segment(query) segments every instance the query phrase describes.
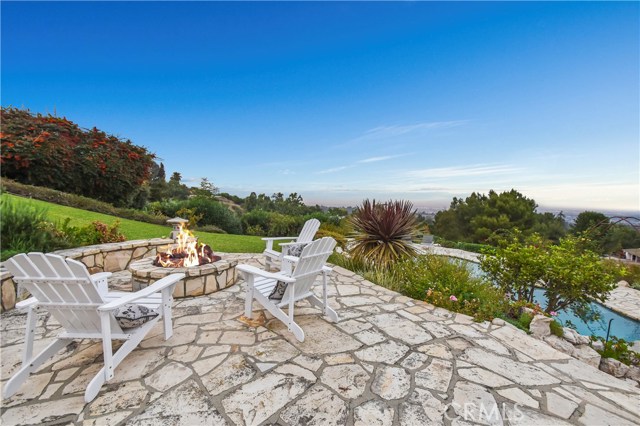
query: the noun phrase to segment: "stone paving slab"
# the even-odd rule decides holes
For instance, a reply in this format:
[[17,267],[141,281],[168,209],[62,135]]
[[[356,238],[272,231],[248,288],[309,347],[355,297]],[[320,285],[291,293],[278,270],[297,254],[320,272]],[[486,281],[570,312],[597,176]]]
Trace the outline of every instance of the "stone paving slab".
[[619,285],[611,291],[607,299],[604,303],[605,306],[630,318],[640,321],[640,291],[630,287]]
[[[160,424],[183,425],[455,425],[640,425],[640,389],[635,382],[617,379],[572,358],[507,325],[476,324],[467,317],[407,298],[369,282],[351,272],[336,266],[329,287],[329,301],[341,317],[339,324],[331,323],[306,302],[299,303],[296,318],[305,331],[306,342],[298,342],[286,328],[255,302],[253,322],[239,321],[244,309],[244,282],[212,295],[177,300],[174,305],[174,337],[164,342],[160,323],[117,369],[114,379],[104,386],[94,401],[86,405],[82,399],[87,383],[102,365],[101,343],[84,340],[72,343],[31,376],[16,395],[1,402],[0,423],[4,425],[61,424],[88,425],[141,425]],[[1,386],[19,368],[26,316],[17,312],[7,312],[1,316]],[[60,327],[45,313],[38,318],[36,351],[53,338]],[[235,255],[242,262],[261,265],[260,256]],[[127,274],[116,275],[113,288],[126,288]]]

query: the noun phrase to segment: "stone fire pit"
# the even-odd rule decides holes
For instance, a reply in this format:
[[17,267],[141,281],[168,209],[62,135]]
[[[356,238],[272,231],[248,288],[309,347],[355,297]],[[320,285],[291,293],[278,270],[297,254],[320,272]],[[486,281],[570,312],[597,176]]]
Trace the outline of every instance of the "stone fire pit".
[[154,257],[149,257],[130,263],[129,268],[132,274],[132,289],[135,291],[148,286],[158,280],[172,273],[184,272],[186,275],[185,279],[176,286],[173,296],[178,298],[203,295],[215,292],[231,286],[236,283],[237,277],[235,268],[237,264],[237,260],[227,260],[223,259],[216,262],[198,266],[175,268],[167,268],[153,265]]

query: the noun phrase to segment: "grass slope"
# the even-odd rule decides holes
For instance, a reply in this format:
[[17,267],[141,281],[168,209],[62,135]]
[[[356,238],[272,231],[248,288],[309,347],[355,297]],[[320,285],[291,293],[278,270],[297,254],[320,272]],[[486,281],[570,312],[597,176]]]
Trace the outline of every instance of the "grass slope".
[[[53,222],[61,222],[69,218],[71,226],[85,226],[94,221],[99,221],[111,225],[117,220],[121,221],[119,228],[128,240],[145,239],[161,237],[167,237],[170,232],[170,227],[123,219],[113,216],[50,203],[7,194],[15,203],[26,203],[47,209],[47,217]],[[195,232],[200,241],[210,245],[215,252],[252,253],[258,253],[264,250],[265,244],[260,237],[252,236]]]

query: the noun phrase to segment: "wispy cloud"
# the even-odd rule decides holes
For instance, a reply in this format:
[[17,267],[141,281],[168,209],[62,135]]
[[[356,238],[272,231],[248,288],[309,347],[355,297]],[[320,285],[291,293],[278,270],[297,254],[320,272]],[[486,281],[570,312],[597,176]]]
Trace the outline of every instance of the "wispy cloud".
[[376,157],[372,157],[357,161],[356,163],[360,164],[363,163],[370,163],[375,162],[384,161],[395,158],[402,157],[407,155],[409,154],[398,154],[400,155],[380,156]]
[[481,164],[475,165],[453,167],[435,168],[416,170],[407,171],[406,176],[414,178],[446,178],[487,175],[506,174],[510,174],[520,172],[522,169],[509,165],[486,165]]
[[318,174],[328,174],[338,172],[352,167],[354,166],[341,166],[339,167],[331,168],[323,170],[316,172]]
[[381,137],[396,136],[421,130],[439,129],[444,128],[458,127],[466,124],[469,120],[454,120],[452,121],[425,122],[408,125],[403,125],[381,126],[371,129],[364,133],[366,137]]
[[280,170],[279,173],[283,175],[292,175],[296,174],[295,172],[290,170],[291,169],[283,169],[285,170]]
[[352,164],[327,169],[316,172],[316,174],[326,174],[335,173],[344,170],[354,168],[360,164],[364,164],[384,161],[396,158],[405,156],[410,154],[399,154],[395,155],[381,156],[374,157],[370,157],[365,159],[359,160]]
[[348,144],[371,140],[376,140],[392,138],[417,132],[430,130],[450,128],[463,126],[469,122],[469,120],[453,120],[448,121],[424,122],[406,125],[400,125],[380,126],[367,130],[364,134],[349,141]]

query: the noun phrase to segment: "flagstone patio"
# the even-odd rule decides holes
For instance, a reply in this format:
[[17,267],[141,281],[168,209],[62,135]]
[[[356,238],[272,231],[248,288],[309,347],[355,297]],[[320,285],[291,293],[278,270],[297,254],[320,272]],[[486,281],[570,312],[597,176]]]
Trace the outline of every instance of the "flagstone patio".
[[[336,267],[331,277],[330,302],[342,319],[337,325],[326,321],[318,310],[300,302],[296,317],[307,335],[304,343],[297,342],[281,322],[273,320],[255,303],[254,322],[241,321],[245,283],[205,296],[174,301],[174,337],[164,342],[160,326],[118,367],[114,380],[105,385],[94,401],[85,405],[82,395],[90,378],[101,368],[101,343],[81,340],[53,358],[29,378],[19,393],[2,402],[0,422],[4,425],[55,424],[99,425],[104,424],[150,425],[155,424],[188,425],[257,424],[358,425],[555,425],[574,424],[597,425],[640,425],[640,390],[635,382],[619,380],[572,358],[496,319],[493,323],[474,323],[471,319],[394,293],[371,283],[345,269]],[[1,315],[1,379],[3,384],[20,365],[26,315],[11,311]],[[58,328],[51,318],[43,314],[38,321],[36,351],[51,340]],[[262,256],[236,255],[240,262],[259,264]],[[120,272],[114,284],[121,287],[128,277]]]

